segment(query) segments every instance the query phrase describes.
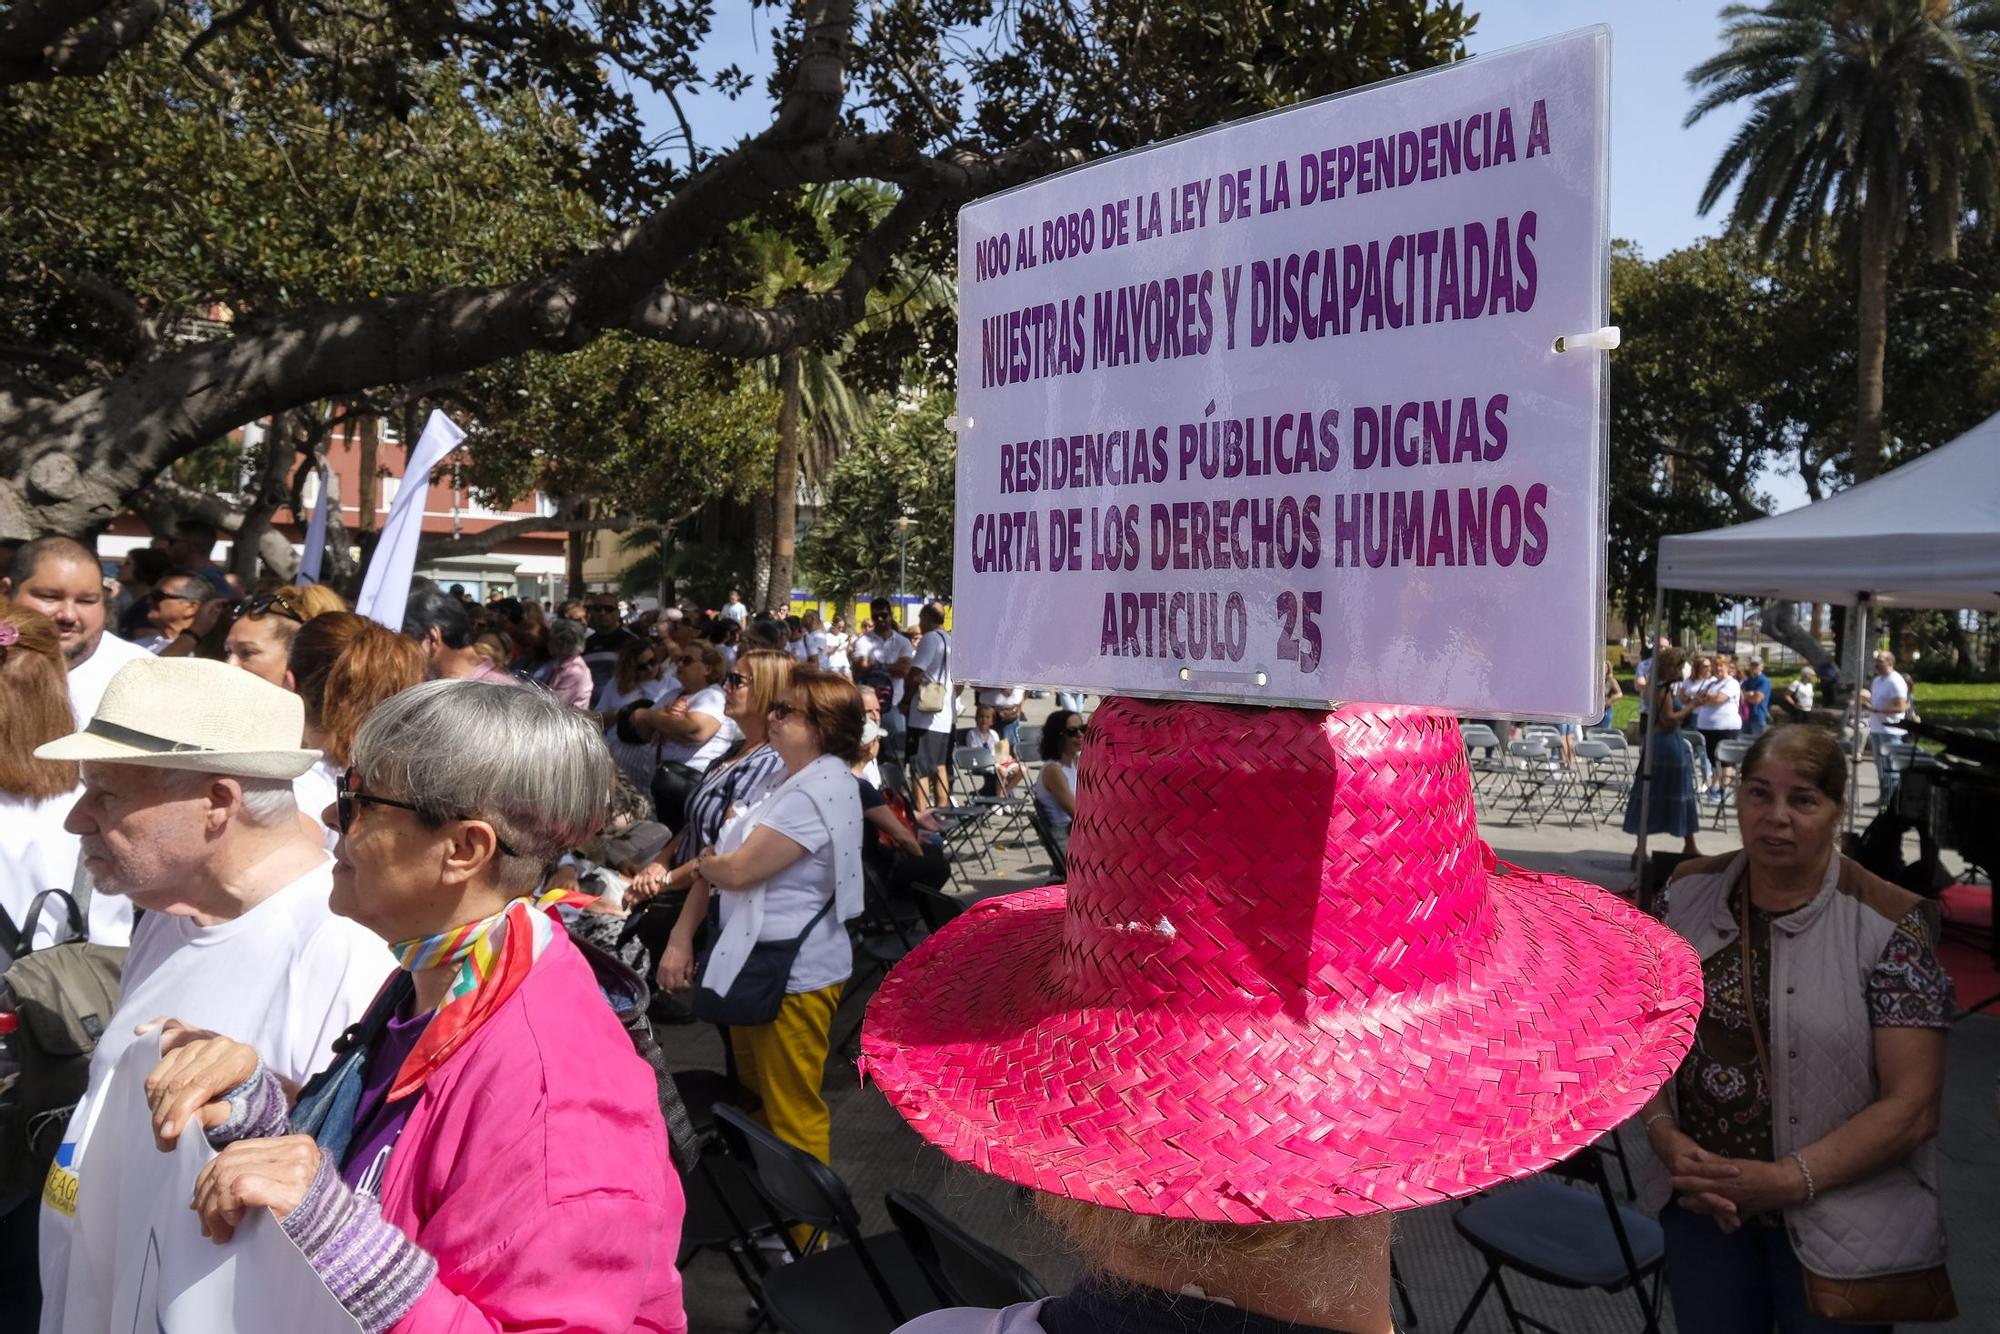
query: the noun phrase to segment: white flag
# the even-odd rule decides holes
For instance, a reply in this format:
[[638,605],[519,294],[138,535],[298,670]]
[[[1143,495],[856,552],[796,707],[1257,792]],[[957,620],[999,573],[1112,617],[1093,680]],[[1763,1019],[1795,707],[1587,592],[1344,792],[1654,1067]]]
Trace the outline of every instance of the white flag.
[[415,563],[430,472],[463,441],[466,432],[441,411],[433,410],[409,459],[393,505],[374,552],[354,611],[400,633]]

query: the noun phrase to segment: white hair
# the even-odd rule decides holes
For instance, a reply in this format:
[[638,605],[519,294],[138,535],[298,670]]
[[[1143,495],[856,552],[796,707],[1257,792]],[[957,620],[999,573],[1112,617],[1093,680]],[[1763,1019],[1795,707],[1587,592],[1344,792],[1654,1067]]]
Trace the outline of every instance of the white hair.
[[187,798],[202,794],[217,778],[227,778],[239,785],[241,795],[240,803],[244,822],[249,826],[262,829],[278,828],[296,820],[298,809],[292,780],[216,773],[148,765],[129,765],[121,767],[147,770],[154,790],[165,796]]
[[489,822],[516,855],[501,862],[502,885],[517,892],[534,888],[543,870],[590,839],[605,823],[615,768],[592,716],[558,702],[545,692],[497,682],[441,679],[403,690],[376,707],[355,737],[352,760],[365,790],[414,802],[427,820],[477,818]]

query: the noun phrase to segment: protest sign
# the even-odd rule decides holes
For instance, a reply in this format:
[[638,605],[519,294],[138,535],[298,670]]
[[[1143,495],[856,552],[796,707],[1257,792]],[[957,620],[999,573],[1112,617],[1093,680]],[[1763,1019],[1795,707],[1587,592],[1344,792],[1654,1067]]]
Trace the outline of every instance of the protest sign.
[[433,410],[407,463],[397,494],[368,567],[354,610],[397,632],[401,629],[420,538],[430,474],[463,440],[466,432],[441,411]]
[[1270,114],[1082,167],[967,206],[959,215],[959,439],[954,589],[960,669],[972,681],[1297,703],[1413,703],[1513,717],[1601,713],[1605,530],[1605,355],[1590,343],[1606,323],[1607,29],[1597,28]]
[[63,1328],[70,1331],[143,1330],[153,1334],[255,1334],[282,1329],[291,1334],[356,1334],[359,1326],[327,1289],[266,1209],[251,1210],[227,1244],[205,1238],[190,1204],[197,1175],[215,1154],[199,1131],[182,1135],[174,1152],[157,1150],[142,1085],[159,1056],[157,1041],[141,1039],[124,1052],[103,1089],[88,1145],[87,1170],[80,1173],[69,1271],[73,1280],[109,1274],[112,1283],[72,1281],[63,1304]]

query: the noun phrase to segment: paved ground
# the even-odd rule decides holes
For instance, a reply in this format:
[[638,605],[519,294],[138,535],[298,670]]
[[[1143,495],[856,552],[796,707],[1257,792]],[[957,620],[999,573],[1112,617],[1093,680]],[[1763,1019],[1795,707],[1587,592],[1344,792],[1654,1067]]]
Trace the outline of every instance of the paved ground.
[[[1074,1279],[1077,1264],[1022,1207],[1013,1189],[951,1163],[912,1134],[874,1089],[858,1087],[852,1064],[836,1055],[827,1068],[836,1167],[852,1187],[869,1231],[887,1229],[881,1195],[897,1187],[926,1194],[976,1233],[1025,1262],[1054,1291]],[[1952,1033],[1943,1136],[1943,1182],[1953,1277],[1963,1314],[1956,1322],[1930,1328],[1965,1333],[2000,1329],[2000,1126],[1996,1122],[1995,1089],[2000,1077],[2000,1019],[1976,1016],[1961,1022]],[[1481,1278],[1484,1263],[1451,1227],[1452,1204],[1400,1216],[1394,1254],[1415,1301],[1421,1331],[1450,1331]],[[1628,883],[1632,843],[1613,822],[1600,825],[1482,826],[1482,834],[1501,857],[1531,869],[1557,871],[1618,889]],[[1631,1297],[1571,1293],[1510,1279],[1523,1308],[1574,1334],[1639,1329]],[[691,1263],[685,1276],[691,1328],[704,1334],[749,1328],[746,1295],[722,1257],[705,1253]],[[998,853],[1000,875],[977,879],[972,892],[981,896],[1045,883],[1046,860],[1016,845]],[[683,1065],[720,1069],[722,1050],[713,1030],[700,1025],[666,1031],[670,1055]],[[1499,1331],[1507,1327],[1497,1302],[1490,1301],[1470,1330]],[[1702,852],[1722,852],[1738,846],[1731,831],[1703,835]],[[866,997],[850,996],[834,1026],[838,1035],[853,1021]],[[1659,837],[1655,850],[1668,850],[1673,841]],[[1863,795],[1872,801],[1872,774]]]

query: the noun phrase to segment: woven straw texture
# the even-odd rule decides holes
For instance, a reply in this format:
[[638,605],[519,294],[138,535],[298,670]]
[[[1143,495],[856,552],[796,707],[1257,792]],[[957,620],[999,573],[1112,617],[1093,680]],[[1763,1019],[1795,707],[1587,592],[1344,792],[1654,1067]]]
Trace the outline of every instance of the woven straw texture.
[[926,941],[887,978],[867,1009],[863,1069],[918,1132],[957,1160],[1021,1185],[1135,1212],[1245,1224],[1338,1217],[1420,1206],[1528,1174],[1575,1152],[1635,1112],[1677,1066],[1689,1047],[1702,998],[1698,962],[1681,938],[1596,887],[1499,865],[1477,835],[1469,774],[1455,719],[1424,711],[1350,707],[1323,712],[1113,699],[1095,714],[1081,769],[1068,884],[986,900]]

